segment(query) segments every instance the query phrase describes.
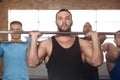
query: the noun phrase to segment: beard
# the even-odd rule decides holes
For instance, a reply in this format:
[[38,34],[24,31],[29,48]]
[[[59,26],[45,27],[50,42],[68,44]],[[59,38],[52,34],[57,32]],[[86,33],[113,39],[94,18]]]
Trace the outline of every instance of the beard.
[[[58,28],[59,31],[62,32],[71,32],[71,29],[72,23],[69,25],[68,26],[65,22],[64,24],[60,25],[57,24]],[[63,29],[62,29],[63,26],[67,26],[69,28]]]
[[71,31],[71,27],[67,29],[65,29],[65,30],[59,27],[58,26],[58,30],[61,32],[70,32]]

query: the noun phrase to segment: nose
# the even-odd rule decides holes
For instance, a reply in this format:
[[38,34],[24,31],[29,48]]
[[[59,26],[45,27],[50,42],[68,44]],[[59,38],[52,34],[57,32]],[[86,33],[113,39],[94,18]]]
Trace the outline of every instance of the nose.
[[64,19],[61,21],[65,23],[67,21]]

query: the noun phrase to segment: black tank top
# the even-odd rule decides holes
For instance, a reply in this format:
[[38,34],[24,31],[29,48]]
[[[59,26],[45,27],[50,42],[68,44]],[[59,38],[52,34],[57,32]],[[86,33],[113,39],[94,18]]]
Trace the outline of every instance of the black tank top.
[[74,42],[72,46],[69,48],[63,48],[62,45],[61,47],[57,41],[56,40],[54,35],[52,38],[52,52],[49,60],[47,64],[46,62],[46,67],[48,71],[48,80],[83,80],[83,70],[82,72],[83,68],[83,64],[81,56],[81,52],[79,44],[78,37],[76,37]]
[[91,66],[89,63],[85,62],[84,65],[84,80],[99,80],[98,67]]
[[[85,62],[83,66],[84,68],[84,80],[99,80],[99,78],[98,67],[95,67],[91,65],[87,62]],[[85,37],[81,39],[89,40],[91,40]]]

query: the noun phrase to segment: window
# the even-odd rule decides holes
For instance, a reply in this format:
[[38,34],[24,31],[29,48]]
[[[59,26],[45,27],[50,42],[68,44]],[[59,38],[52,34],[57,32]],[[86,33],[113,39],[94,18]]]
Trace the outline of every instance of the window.
[[[91,24],[94,31],[103,32],[115,32],[119,30],[120,24],[120,10],[70,10],[73,16],[73,22],[72,31],[78,31],[82,32],[83,26],[85,23],[86,22],[90,22],[90,24]],[[12,21],[17,20],[22,22],[23,26],[23,30],[26,31],[36,30],[43,31],[57,31],[57,28],[55,22],[56,12],[59,10],[9,10],[8,13],[8,22],[10,23]],[[105,42],[112,42],[113,44],[113,36],[107,35],[108,38],[107,38]],[[40,40],[43,39],[47,38],[53,35],[47,34],[43,35],[40,39]],[[27,34],[23,34],[22,39],[24,41],[26,36],[28,36]],[[9,41],[10,39],[10,34],[9,36]],[[79,36],[81,37],[84,35]]]

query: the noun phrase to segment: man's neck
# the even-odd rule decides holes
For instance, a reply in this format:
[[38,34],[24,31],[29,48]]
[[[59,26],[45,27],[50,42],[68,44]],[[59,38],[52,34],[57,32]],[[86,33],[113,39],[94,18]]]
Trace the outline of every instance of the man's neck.
[[13,39],[10,41],[15,42],[21,42],[21,39]]

